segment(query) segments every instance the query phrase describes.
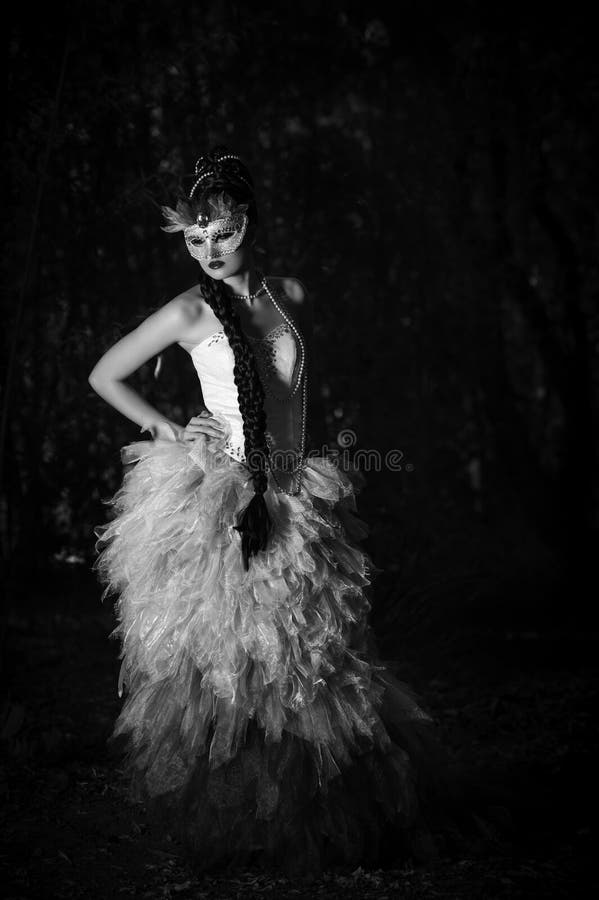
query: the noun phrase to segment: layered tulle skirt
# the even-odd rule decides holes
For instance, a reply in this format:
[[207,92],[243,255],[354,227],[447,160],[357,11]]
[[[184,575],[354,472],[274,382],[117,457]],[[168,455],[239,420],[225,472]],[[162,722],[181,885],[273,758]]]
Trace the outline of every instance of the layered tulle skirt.
[[118,690],[126,696],[112,736],[125,743],[125,763],[135,795],[164,817],[191,852],[198,867],[252,864],[282,867],[291,872],[316,871],[330,864],[376,864],[383,854],[420,858],[439,853],[432,820],[451,790],[433,722],[411,689],[377,659],[375,642],[367,618],[370,608],[369,589],[376,570],[360,543],[368,531],[356,514],[356,495],[363,477],[322,456],[307,459],[300,495],[277,492],[272,481],[265,497],[274,527],[269,548],[251,559],[249,571],[243,565],[240,534],[234,527],[254,492],[248,469],[224,453],[213,454],[203,437],[192,444],[165,440],[135,442],[121,449],[125,472],[122,485],[110,501],[110,520],[96,529],[98,555],[95,566],[107,594],[115,594],[122,663]]

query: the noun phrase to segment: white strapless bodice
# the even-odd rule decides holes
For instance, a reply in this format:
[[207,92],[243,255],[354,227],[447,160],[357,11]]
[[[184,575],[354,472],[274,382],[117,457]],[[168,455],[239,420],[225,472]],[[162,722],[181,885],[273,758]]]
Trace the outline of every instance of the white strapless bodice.
[[[261,338],[247,337],[254,352],[259,374],[265,393],[265,411],[267,423],[267,439],[270,448],[282,451],[298,450],[301,436],[301,387],[290,397],[290,391],[296,385],[299,357],[296,337],[287,323],[283,322]],[[237,387],[234,378],[234,354],[223,330],[219,330],[193,348],[190,354],[200,380],[205,405],[212,414],[225,420],[231,431],[223,446],[224,451],[238,461],[246,461],[242,414],[239,407]]]

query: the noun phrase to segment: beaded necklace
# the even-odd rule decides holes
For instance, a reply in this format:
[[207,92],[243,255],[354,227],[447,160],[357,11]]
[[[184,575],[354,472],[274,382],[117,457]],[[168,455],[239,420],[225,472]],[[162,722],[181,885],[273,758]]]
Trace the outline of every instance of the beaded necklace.
[[253,302],[262,291],[264,287],[261,285],[257,291],[253,293],[247,294],[233,294],[231,295],[234,300],[245,300]]

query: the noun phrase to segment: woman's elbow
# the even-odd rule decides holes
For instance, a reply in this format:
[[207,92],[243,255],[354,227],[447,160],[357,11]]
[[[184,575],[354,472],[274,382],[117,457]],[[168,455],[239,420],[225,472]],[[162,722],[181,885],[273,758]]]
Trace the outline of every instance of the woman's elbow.
[[88,382],[93,389],[98,393],[102,393],[102,388],[111,380],[108,378],[99,371],[97,367],[94,367],[88,376]]

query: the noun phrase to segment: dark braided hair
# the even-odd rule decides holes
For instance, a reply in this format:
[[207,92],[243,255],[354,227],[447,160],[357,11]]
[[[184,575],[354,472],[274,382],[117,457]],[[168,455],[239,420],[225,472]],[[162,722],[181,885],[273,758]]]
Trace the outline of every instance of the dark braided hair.
[[[264,408],[264,391],[257,369],[253,352],[246,339],[237,313],[224,283],[215,281],[201,269],[199,279],[202,296],[221,323],[234,355],[234,376],[243,423],[246,463],[252,475],[255,493],[235,527],[241,535],[244,566],[249,570],[249,558],[258,552],[266,549],[272,528],[272,522],[263,496],[268,487],[267,474],[269,451],[265,433],[266,419]],[[245,165],[236,158],[232,158],[226,147],[218,146],[196,163],[196,179],[188,205],[194,221],[199,214],[210,216],[209,199],[224,192],[236,203],[248,205],[247,213],[250,225],[257,222],[257,212],[251,176]],[[185,204],[179,204],[178,209],[182,210]]]

